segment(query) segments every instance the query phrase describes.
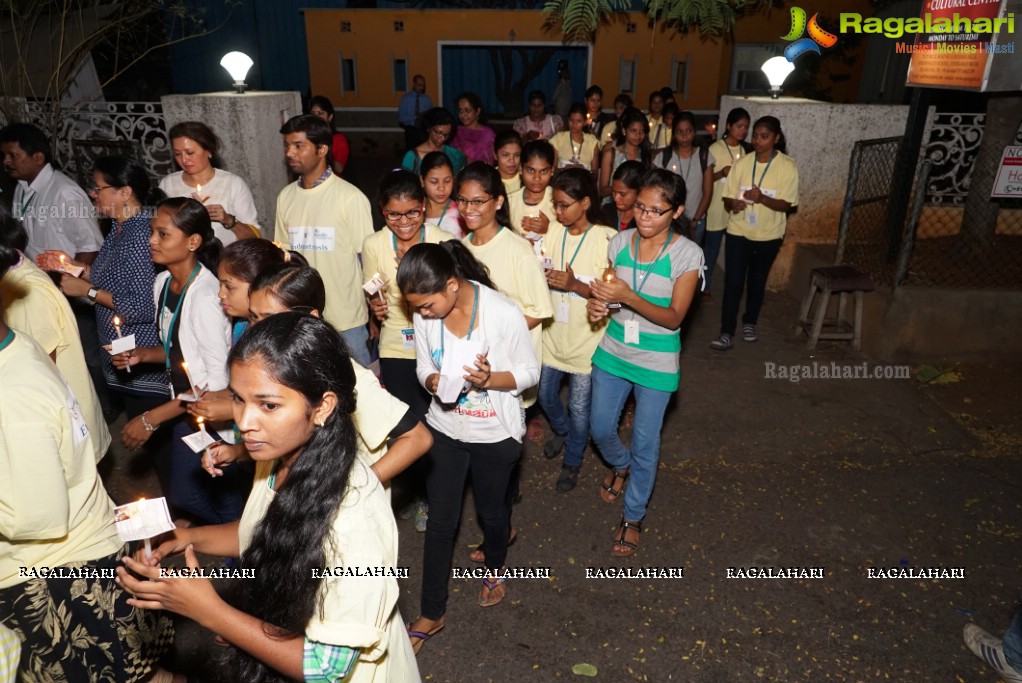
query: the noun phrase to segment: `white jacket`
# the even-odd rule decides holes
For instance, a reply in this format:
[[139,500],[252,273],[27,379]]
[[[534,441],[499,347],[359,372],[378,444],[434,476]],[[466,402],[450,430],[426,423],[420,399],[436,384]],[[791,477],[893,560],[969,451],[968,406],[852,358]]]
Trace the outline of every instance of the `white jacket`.
[[[231,347],[231,326],[221,307],[218,296],[219,281],[204,265],[187,290],[179,316],[178,333],[182,355],[187,363],[191,380],[200,387],[205,384],[210,391],[222,390],[228,386],[227,358]],[[164,288],[171,276],[169,272],[165,271],[157,275],[154,285],[154,296],[158,327],[162,338],[166,338],[170,321],[169,316],[163,316],[160,307]]]
[[[525,433],[524,413],[521,402],[521,393],[539,382],[540,368],[525,319],[519,307],[505,295],[479,284],[480,296],[478,311],[480,328],[489,345],[488,359],[493,372],[510,371],[516,380],[516,390],[492,390],[488,392],[500,423],[515,440],[521,442]],[[416,352],[416,371],[419,382],[424,386],[428,377],[438,371],[432,357],[432,350],[440,348],[442,330],[441,319],[425,319],[416,312],[413,317]],[[438,401],[434,400],[429,411],[440,410]]]

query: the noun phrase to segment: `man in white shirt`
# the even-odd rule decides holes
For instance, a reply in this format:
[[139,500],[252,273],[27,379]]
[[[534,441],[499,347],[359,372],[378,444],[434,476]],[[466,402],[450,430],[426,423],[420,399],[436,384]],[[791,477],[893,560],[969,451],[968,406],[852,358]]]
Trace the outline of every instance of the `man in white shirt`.
[[331,172],[326,161],[332,140],[332,132],[327,124],[314,115],[294,116],[279,130],[284,137],[285,156],[289,169],[298,176],[298,180],[289,184],[278,194],[274,240],[291,245],[290,249],[301,253],[323,279],[326,291],[325,320],[333,325],[345,339],[353,359],[367,367],[371,361],[368,345],[368,311],[362,286],[361,251],[363,240],[374,232],[369,201],[359,189]]
[[43,132],[31,124],[15,123],[0,129],[0,149],[5,170],[17,183],[13,199],[12,213],[21,220],[29,238],[26,255],[33,259],[44,251],[50,249],[64,251],[76,260],[91,264],[104,240],[94,217],[94,206],[86,193],[70,178],[52,167],[49,141]]

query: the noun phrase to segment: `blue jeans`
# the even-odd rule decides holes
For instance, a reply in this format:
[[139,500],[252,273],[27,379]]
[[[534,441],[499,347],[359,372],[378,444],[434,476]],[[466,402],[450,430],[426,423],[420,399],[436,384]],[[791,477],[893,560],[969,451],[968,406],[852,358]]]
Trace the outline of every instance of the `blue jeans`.
[[[576,468],[581,466],[584,452],[589,436],[589,430],[592,390],[591,375],[570,373],[543,364],[539,387],[538,400],[554,432],[558,435],[566,438],[563,465]],[[560,392],[562,381],[566,375],[568,379],[568,407],[567,412],[561,401]]]
[[339,332],[348,347],[351,358],[366,368],[373,362],[367,344],[369,337],[368,329],[364,324],[358,327],[345,330],[340,330]]
[[709,292],[710,290],[713,273],[717,262],[726,230],[718,230],[716,231],[706,231],[703,246],[704,259],[706,268],[705,273],[705,287],[704,291]]
[[691,238],[697,246],[701,246],[703,241],[704,233],[705,235],[707,221],[705,216],[697,222],[695,221],[690,221],[692,237]]
[[1003,640],[1003,650],[1005,655],[1005,659],[1009,666],[1017,671],[1022,672],[1022,610],[1018,610],[1015,614],[1011,625],[1005,634]]
[[[630,476],[624,495],[623,518],[629,521],[642,521],[654,486],[659,458],[660,439],[664,416],[672,392],[656,390],[636,384],[594,366],[592,376],[591,435],[606,462],[616,470],[630,469]],[[618,424],[627,397],[634,390],[635,397],[634,425],[630,448],[625,447],[618,434]]]

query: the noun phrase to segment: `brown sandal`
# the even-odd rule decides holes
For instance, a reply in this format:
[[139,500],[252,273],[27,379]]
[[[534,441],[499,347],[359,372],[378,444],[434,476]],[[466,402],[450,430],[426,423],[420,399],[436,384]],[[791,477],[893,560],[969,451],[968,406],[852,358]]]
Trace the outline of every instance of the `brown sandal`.
[[615,535],[612,548],[612,555],[619,557],[625,557],[633,555],[636,551],[638,547],[638,537],[634,543],[626,540],[626,535],[629,530],[633,530],[639,534],[642,532],[641,522],[633,522],[622,519],[619,529],[619,534]]
[[[610,503],[615,502],[623,492],[624,487],[627,480],[630,475],[630,469],[612,470],[604,480],[601,486],[600,496],[603,502]],[[614,486],[620,479],[620,483],[616,489]]]

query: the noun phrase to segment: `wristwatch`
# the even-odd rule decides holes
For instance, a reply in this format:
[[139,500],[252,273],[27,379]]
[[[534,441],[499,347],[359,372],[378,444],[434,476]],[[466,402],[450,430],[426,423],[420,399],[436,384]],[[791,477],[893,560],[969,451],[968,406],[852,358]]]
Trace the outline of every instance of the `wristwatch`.
[[95,303],[100,290],[93,287],[88,290],[87,297],[90,302]]

